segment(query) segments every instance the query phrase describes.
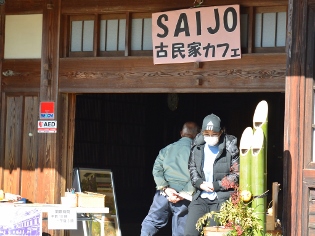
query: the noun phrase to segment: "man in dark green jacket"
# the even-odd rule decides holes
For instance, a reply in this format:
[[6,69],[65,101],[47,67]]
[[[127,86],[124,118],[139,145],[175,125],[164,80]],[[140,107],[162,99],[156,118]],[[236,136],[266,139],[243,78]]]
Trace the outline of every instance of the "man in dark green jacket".
[[193,194],[194,189],[191,183],[188,168],[188,162],[192,140],[194,139],[199,130],[199,128],[195,122],[186,122],[181,131],[181,139],[176,142],[169,145],[161,150],[155,161],[153,168],[153,174],[157,190],[148,214],[142,222],[141,236],[151,236],[156,234],[160,229],[166,225],[170,216],[172,215],[172,236],[184,236],[184,229],[190,201],[184,198],[184,196],[188,198]]

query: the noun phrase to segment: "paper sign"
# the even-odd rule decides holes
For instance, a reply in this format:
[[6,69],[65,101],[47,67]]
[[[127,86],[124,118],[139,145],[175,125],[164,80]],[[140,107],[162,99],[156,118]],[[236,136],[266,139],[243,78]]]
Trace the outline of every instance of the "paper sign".
[[57,131],[57,121],[53,120],[39,120],[38,123],[38,133],[56,133]]
[[153,51],[154,64],[178,63],[237,59],[241,58],[240,20],[240,9],[239,5],[228,5],[226,6],[203,7],[155,13],[152,14],[152,29]]
[[48,229],[77,229],[77,214],[75,209],[67,208],[60,208],[56,209],[50,209],[48,212]]
[[0,223],[0,235],[16,236],[20,235],[37,236],[42,236],[42,212],[40,208],[34,207],[9,207],[1,206]]

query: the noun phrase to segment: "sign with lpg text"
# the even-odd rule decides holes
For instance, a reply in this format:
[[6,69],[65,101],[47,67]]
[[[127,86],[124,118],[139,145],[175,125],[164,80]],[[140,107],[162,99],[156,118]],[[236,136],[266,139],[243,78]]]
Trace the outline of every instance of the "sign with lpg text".
[[212,61],[234,59],[241,59],[240,20],[240,9],[239,5],[228,5],[224,6],[204,7],[178,10],[174,11],[162,12],[152,14],[152,30],[153,52],[154,64],[183,63],[189,62]]

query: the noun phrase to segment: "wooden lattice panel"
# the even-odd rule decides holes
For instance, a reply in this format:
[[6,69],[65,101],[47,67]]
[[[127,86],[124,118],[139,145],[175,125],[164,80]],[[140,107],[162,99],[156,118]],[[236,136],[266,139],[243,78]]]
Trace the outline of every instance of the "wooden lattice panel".
[[309,207],[309,221],[308,228],[309,234],[307,235],[315,235],[315,189],[310,189]]

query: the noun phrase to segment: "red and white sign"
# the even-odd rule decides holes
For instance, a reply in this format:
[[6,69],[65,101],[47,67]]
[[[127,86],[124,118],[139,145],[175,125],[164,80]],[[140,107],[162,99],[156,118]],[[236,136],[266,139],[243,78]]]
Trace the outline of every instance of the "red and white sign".
[[237,59],[241,58],[240,20],[240,9],[239,5],[228,5],[224,6],[204,7],[178,10],[174,11],[162,12],[152,14],[152,29],[153,51],[154,64],[178,63]]
[[40,119],[54,119],[54,102],[41,102],[40,105]]
[[57,131],[57,121],[55,120],[39,120],[38,123],[38,133],[56,133]]

